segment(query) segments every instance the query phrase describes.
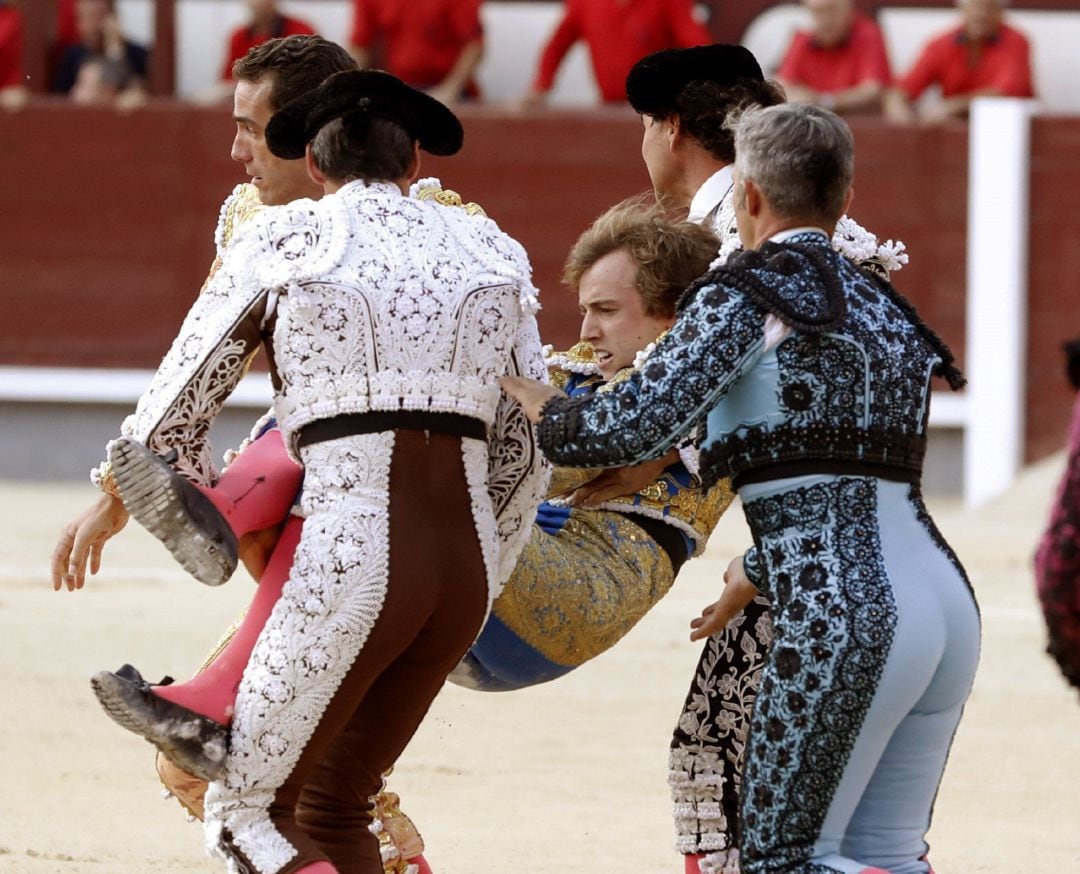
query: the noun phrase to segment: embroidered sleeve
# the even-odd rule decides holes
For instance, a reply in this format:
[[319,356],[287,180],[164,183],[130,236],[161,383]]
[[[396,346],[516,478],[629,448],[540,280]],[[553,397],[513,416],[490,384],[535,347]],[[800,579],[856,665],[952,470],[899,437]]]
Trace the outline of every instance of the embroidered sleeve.
[[246,266],[252,254],[242,248],[231,250],[187,315],[177,335],[147,389],[138,401],[135,412],[122,423],[121,434],[138,440],[162,456],[175,449],[178,454],[174,467],[183,475],[200,484],[211,485],[218,479],[206,437],[211,423],[244,374],[261,341],[260,326],[266,295],[250,281]]
[[747,578],[754,587],[760,591],[762,590],[762,580],[763,570],[760,559],[760,555],[757,546],[752,546],[744,553],[743,560],[743,568]]
[[[514,569],[519,553],[529,538],[538,505],[544,500],[549,476],[549,468],[537,445],[535,429],[525,416],[521,407],[504,393],[497,407],[494,422],[489,431],[489,455],[488,488],[493,504],[500,543],[498,577],[498,586],[504,584]],[[536,320],[531,312],[524,312],[516,338],[508,373],[543,380],[546,375]]]
[[631,378],[591,397],[555,398],[546,405],[539,429],[541,448],[554,463],[571,466],[601,465],[611,467],[635,464],[659,456],[686,437],[762,352],[764,312],[748,302],[742,294],[717,283],[699,288],[669,333],[661,340],[640,371]]
[[[257,189],[252,184],[238,184],[222,204],[214,236],[216,255],[200,291],[200,297],[211,287],[221,267],[224,255],[241,228],[263,209]],[[216,479],[216,472],[210,458],[195,458],[177,446],[177,450],[184,456],[184,472],[200,482],[210,482]],[[104,461],[91,471],[90,478],[93,484],[103,491],[116,494],[109,463]],[[135,421],[140,418],[144,418],[145,408],[151,394],[161,390],[155,381],[140,400],[135,414],[123,422],[121,430],[125,436],[137,436],[128,428],[136,428]],[[174,365],[179,354],[174,347],[162,363],[161,368]],[[189,320],[199,311],[198,321],[205,322],[205,316],[201,313],[205,308],[200,302],[188,314]],[[180,341],[189,322],[185,322],[176,342]],[[231,457],[226,457],[226,464],[230,463]],[[206,447],[195,454],[206,451]]]

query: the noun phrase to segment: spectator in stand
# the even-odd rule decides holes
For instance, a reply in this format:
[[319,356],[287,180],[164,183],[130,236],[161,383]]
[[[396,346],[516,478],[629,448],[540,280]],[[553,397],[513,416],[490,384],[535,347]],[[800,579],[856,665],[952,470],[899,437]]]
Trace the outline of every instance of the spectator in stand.
[[56,41],[55,47],[61,51],[79,42],[79,32],[76,14],[76,0],[58,0],[57,8]]
[[[145,102],[146,93],[145,88],[149,58],[147,49],[124,38],[115,9],[115,0],[76,0],[75,9],[79,41],[67,47],[60,56],[52,85],[52,91],[70,95],[80,78],[81,69],[88,64],[100,66],[102,61],[107,61],[109,81],[117,82],[116,105],[122,109],[134,108]],[[98,74],[89,70],[86,75],[89,80],[96,80]],[[96,93],[99,82],[93,81]]]
[[23,107],[26,103],[27,93],[23,63],[24,44],[22,15],[20,11],[5,0],[0,0],[0,109],[14,111]]
[[887,116],[893,121],[910,122],[917,118],[912,105],[932,84],[941,87],[941,100],[921,109],[918,116],[925,123],[936,123],[948,118],[966,116],[972,99],[982,96],[1029,98],[1034,96],[1030,63],[1030,49],[1027,37],[1002,22],[1005,0],[957,0],[963,22],[957,27],[931,40],[923,50],[913,68],[886,94],[885,107]]
[[853,0],[802,0],[812,19],[812,30],[797,32],[777,73],[777,78],[784,87],[790,102],[817,104],[840,114],[880,110],[883,94],[891,82],[890,68],[881,31],[873,20],[857,11]]
[[644,56],[669,48],[687,48],[714,42],[708,30],[695,16],[692,0],[566,0],[564,16],[542,52],[538,71],[532,87],[522,101],[524,107],[543,104],[552,87],[560,64],[571,47],[579,40],[584,40],[589,49],[594,75],[602,100],[609,103],[622,103],[626,101],[625,81],[631,67]]
[[[480,0],[355,0],[355,16],[350,49],[361,67],[379,66],[414,87],[425,91],[445,104],[450,105],[463,98],[478,98],[479,92],[473,77],[483,53],[483,31],[480,19]],[[374,65],[376,45],[381,49]]]
[[220,77],[223,82],[232,83],[232,71],[235,63],[246,55],[250,49],[271,39],[297,35],[313,35],[317,32],[305,21],[287,16],[280,11],[277,0],[247,0],[250,16],[249,23],[234,30],[230,36],[228,51]]

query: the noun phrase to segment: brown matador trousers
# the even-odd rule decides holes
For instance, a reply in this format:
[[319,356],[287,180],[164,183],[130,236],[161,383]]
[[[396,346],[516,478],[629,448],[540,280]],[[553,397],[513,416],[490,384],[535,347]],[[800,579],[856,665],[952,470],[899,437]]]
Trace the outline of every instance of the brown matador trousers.
[[348,437],[305,447],[304,528],[288,583],[257,643],[239,691],[225,779],[211,786],[205,802],[210,847],[257,874],[289,874],[317,861],[329,860],[344,874],[383,874],[378,840],[367,828],[372,818],[371,798],[419,725],[445,679],[479,633],[488,608],[488,572],[478,531],[495,532],[486,489],[486,448],[482,441],[422,431],[399,430]]

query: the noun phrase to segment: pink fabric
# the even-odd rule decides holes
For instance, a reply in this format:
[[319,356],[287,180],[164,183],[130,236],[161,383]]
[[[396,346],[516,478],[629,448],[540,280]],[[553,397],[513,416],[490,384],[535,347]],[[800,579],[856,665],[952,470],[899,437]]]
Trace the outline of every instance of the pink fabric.
[[432,870],[426,861],[422,854],[407,860],[410,864],[418,866],[418,874],[433,874]]
[[687,854],[684,857],[684,874],[700,874],[700,861],[705,858],[704,854],[697,854],[693,855]]
[[290,572],[294,553],[299,541],[302,528],[302,520],[298,517],[290,517],[283,530],[259,583],[257,592],[238,630],[225,648],[204,671],[184,683],[154,687],[153,691],[161,697],[201,714],[222,724],[228,724],[232,716],[237,689],[257,638],[277,601]]
[[249,444],[225,471],[214,487],[200,489],[223,515],[238,538],[249,533],[278,525],[289,512],[302,483],[303,471],[287,455],[280,431],[274,428]]
[[1063,673],[1072,684],[1080,688],[1080,397],[1074,407],[1068,442],[1067,465],[1052,506],[1048,525],[1040,541],[1035,557],[1035,573],[1038,593],[1048,630],[1048,651],[1057,661]]

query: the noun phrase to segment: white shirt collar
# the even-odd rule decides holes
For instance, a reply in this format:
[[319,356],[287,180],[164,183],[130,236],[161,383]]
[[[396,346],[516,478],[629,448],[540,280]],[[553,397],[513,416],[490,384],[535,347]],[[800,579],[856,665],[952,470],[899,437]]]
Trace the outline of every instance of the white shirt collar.
[[802,226],[781,231],[773,235],[768,239],[772,242],[783,242],[790,238],[800,234],[809,234],[811,233],[821,235],[827,239],[830,237],[825,230],[819,227],[807,226]]
[[704,223],[709,216],[716,211],[733,186],[733,165],[727,165],[719,170],[706,180],[692,198],[687,220],[699,224]]

